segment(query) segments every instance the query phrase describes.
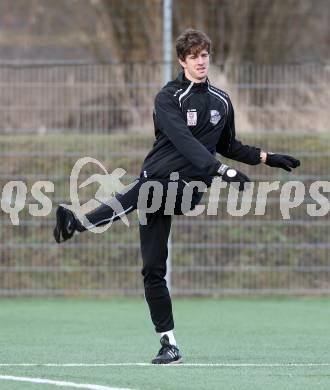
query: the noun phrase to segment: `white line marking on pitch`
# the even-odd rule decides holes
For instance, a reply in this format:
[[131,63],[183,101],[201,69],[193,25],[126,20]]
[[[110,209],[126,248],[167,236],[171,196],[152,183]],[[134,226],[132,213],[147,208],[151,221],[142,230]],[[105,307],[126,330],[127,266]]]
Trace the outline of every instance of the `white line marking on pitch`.
[[0,380],[4,380],[13,381],[43,384],[47,384],[64,387],[71,387],[80,389],[101,390],[132,390],[134,389],[130,389],[111,387],[92,384],[81,384],[73,382],[61,381],[52,380],[39,378],[23,377],[12,376],[4,375],[0,375]]
[[[166,365],[164,366],[177,367],[222,367],[226,368],[245,367],[254,367],[259,368],[266,367],[330,367],[330,363],[293,363],[287,362],[289,363],[187,363]],[[149,363],[128,362],[126,363],[0,363],[0,367],[124,367],[131,366],[135,367],[144,366],[150,366],[154,367],[156,365]]]

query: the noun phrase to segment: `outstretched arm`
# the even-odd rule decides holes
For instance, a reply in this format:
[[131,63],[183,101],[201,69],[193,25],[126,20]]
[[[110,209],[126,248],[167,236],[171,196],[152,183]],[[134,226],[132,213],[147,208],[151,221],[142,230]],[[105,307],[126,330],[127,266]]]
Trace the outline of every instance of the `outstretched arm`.
[[252,146],[242,144],[242,142],[236,139],[235,123],[234,118],[234,110],[230,100],[228,102],[228,111],[226,123],[224,128],[218,141],[216,149],[218,153],[228,158],[251,165],[256,165],[260,163],[260,148]]
[[299,166],[300,165],[300,161],[291,156],[271,153],[262,151],[261,149],[255,146],[243,145],[242,142],[236,139],[234,116],[234,108],[229,100],[228,109],[228,115],[226,124],[217,144],[217,152],[228,158],[251,165],[256,165],[262,162],[271,167],[276,167],[284,169],[288,171]]

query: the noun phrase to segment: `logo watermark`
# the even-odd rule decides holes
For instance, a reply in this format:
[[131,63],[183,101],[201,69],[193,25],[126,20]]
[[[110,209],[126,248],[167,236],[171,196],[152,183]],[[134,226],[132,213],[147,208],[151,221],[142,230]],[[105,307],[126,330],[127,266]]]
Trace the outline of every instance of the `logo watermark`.
[[[62,205],[74,212],[79,221],[89,230],[96,233],[101,233],[110,228],[114,220],[120,220],[129,227],[128,213],[137,209],[139,221],[142,225],[147,224],[147,215],[161,210],[166,215],[176,214],[179,200],[180,214],[191,217],[205,213],[210,216],[215,216],[225,211],[232,217],[242,217],[252,212],[257,216],[267,215],[267,204],[272,193],[276,195],[276,200],[283,220],[289,220],[292,215],[292,211],[304,205],[306,214],[311,217],[326,217],[330,210],[330,181],[314,181],[307,187],[305,183],[296,180],[292,181],[252,182],[241,192],[234,186],[222,181],[221,177],[214,177],[209,190],[203,181],[185,181],[176,171],[171,174],[169,180],[149,178],[139,178],[126,187],[121,181],[127,172],[122,168],[116,168],[110,174],[101,162],[91,157],[83,157],[74,164],[70,176],[70,203]],[[55,192],[55,186],[53,182],[44,180],[35,182],[31,188],[32,203],[26,204],[29,191],[26,183],[22,181],[11,181],[5,184],[2,190],[1,203],[1,209],[8,214],[13,225],[19,225],[19,214],[27,207],[29,214],[34,217],[47,217],[52,211],[53,206],[51,199],[46,195]],[[92,198],[82,204],[79,198],[79,189],[83,189],[93,183],[98,183],[99,187]],[[79,185],[78,181],[82,169],[88,164],[95,164],[103,173],[95,173],[90,176]],[[101,207],[106,211],[106,218],[93,224],[88,218],[93,212]],[[196,199],[197,194],[198,201],[208,189],[209,195],[206,203],[200,204]],[[228,192],[224,193],[228,186]]]

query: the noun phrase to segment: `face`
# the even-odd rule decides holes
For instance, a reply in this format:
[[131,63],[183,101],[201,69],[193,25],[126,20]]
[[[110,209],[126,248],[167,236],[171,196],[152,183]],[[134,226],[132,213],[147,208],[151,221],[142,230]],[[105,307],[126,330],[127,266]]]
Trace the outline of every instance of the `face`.
[[179,64],[183,67],[185,74],[186,78],[192,81],[197,82],[203,82],[207,75],[209,67],[209,55],[208,50],[204,49],[197,54],[191,54],[187,55],[184,61],[179,59]]

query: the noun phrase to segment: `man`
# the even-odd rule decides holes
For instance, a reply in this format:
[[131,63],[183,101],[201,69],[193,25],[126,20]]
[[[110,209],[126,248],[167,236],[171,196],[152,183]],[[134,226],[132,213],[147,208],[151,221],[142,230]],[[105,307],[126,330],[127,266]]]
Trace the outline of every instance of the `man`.
[[[244,183],[249,182],[248,177],[235,169],[230,168],[216,159],[216,152],[231,159],[252,165],[264,163],[272,167],[278,167],[290,171],[300,165],[299,161],[290,156],[266,153],[255,147],[244,145],[236,139],[233,107],[229,97],[226,93],[212,86],[207,78],[211,45],[210,39],[202,32],[189,29],[177,38],[176,49],[178,58],[182,71],[175,80],[168,83],[156,96],[153,116],[156,139],[152,149],[146,157],[142,167],[140,176],[128,190],[117,194],[115,198],[122,206],[123,212],[128,213],[136,209],[141,186],[149,180],[157,180],[165,187],[164,194],[169,187],[171,173],[176,172],[180,175],[177,180],[178,188],[175,204],[174,214],[181,214],[180,205],[184,188],[189,182],[199,180],[210,186],[213,176],[221,176],[223,180],[229,183],[238,183],[240,191],[244,189]],[[179,363],[183,360],[173,333],[174,325],[170,296],[165,281],[168,238],[171,224],[171,216],[164,212],[166,196],[164,195],[160,208],[155,212],[147,214],[147,225],[140,224],[140,238],[143,263],[142,273],[144,278],[145,297],[149,306],[151,317],[156,330],[160,335],[161,350],[151,362],[157,364]],[[75,231],[87,230],[70,211],[59,205],[57,212],[57,223],[53,234],[57,242],[71,238]],[[99,226],[105,223],[119,219],[119,214],[114,211],[109,201],[108,205],[103,204],[85,216],[92,226]],[[191,210],[197,205],[203,195],[194,189],[191,205]]]

